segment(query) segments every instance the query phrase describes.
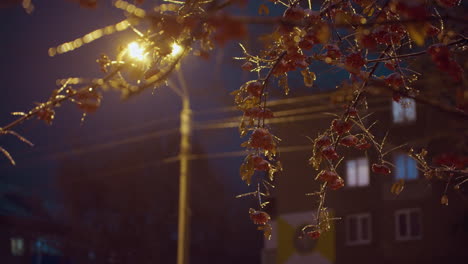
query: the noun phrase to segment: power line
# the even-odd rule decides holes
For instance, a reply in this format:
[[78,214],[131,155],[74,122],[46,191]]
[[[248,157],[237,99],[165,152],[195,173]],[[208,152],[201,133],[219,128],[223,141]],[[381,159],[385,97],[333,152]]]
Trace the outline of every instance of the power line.
[[[107,135],[114,135],[129,132],[136,130],[141,130],[153,126],[162,124],[167,122],[180,120],[178,115],[176,116],[170,117],[148,121],[143,124],[135,126],[131,126],[115,130],[101,132],[100,136]],[[311,101],[314,99],[319,99],[327,95],[325,94],[319,94],[320,96],[318,97],[314,95],[310,96],[305,96],[274,100],[273,101],[269,101],[268,105],[273,106],[303,102]],[[233,106],[229,107],[223,107],[206,110],[200,111],[193,111],[193,116],[201,116],[214,113],[218,113],[236,111],[240,110],[236,107]],[[277,116],[281,116],[282,113],[278,112],[274,114]]]
[[[311,120],[316,119],[325,118],[325,116],[323,112],[319,112],[321,113],[301,115],[292,116],[272,118],[273,119],[266,120],[266,124],[274,124],[289,123],[299,121]],[[206,124],[199,126],[195,126],[195,130],[219,129],[228,128],[239,127],[239,121],[236,122],[234,121],[230,122],[218,123],[215,122]],[[373,110],[377,112],[378,111],[386,110],[389,108],[384,106],[385,107],[381,107],[373,109]]]
[[[124,173],[133,171],[137,169],[141,169],[161,165],[176,162],[178,162],[179,158],[178,155],[174,157],[167,158],[165,159],[142,162],[138,164],[121,168],[105,173],[103,175],[112,175]],[[189,156],[189,160],[203,160],[210,159],[223,158],[242,157],[246,155],[245,149],[240,151],[224,152],[220,152],[208,154],[194,154]],[[311,151],[312,146],[308,145],[304,146],[305,145],[296,145],[294,146],[280,147],[280,152],[282,153],[306,151]]]
[[[93,145],[90,145],[76,149],[42,156],[39,160],[48,159],[53,159],[70,156],[71,155],[79,155],[102,150],[118,146],[139,142],[150,139],[168,135],[179,132],[179,128],[173,128],[153,132],[142,135],[139,135],[119,140]],[[286,116],[284,117],[276,117],[266,121],[267,124],[277,124],[288,123],[325,118],[323,111],[326,110],[333,110],[337,107],[329,106],[315,106],[311,107],[307,107],[285,110],[276,112],[278,116]],[[240,117],[233,117],[225,119],[220,119],[210,122],[194,124],[194,130],[209,130],[218,129],[235,128],[239,126]],[[372,110],[377,111],[386,110],[388,107],[380,107]],[[312,113],[310,114],[287,116],[298,113],[306,113],[309,111]]]
[[[150,139],[168,135],[179,132],[179,128],[170,128],[172,129],[167,129],[149,133],[147,134],[130,137],[123,139],[94,145],[90,145],[67,151],[43,155],[40,157],[33,159],[45,160],[61,158],[73,155],[79,155],[98,151],[118,146],[139,142]],[[194,124],[194,130],[221,129],[238,127],[239,123],[238,121],[234,122],[230,122],[203,124]],[[268,121],[269,124],[278,123],[290,122],[313,119],[323,116],[324,115],[314,114],[312,115],[304,115],[292,117],[280,118],[276,118],[272,120]]]
[[[89,145],[85,147],[78,148],[73,150],[50,154],[42,157],[41,159],[54,159],[74,155],[86,154],[87,153],[94,152],[114,147],[139,142],[150,139],[168,135],[179,132],[179,128],[172,128],[149,133],[147,134],[130,137],[120,140],[113,141],[94,145]],[[194,124],[194,130],[221,129],[238,127],[239,122],[216,123],[214,122],[211,124]],[[291,122],[312,119],[323,117],[323,115],[319,114],[315,114],[311,115],[304,115],[292,117],[280,118],[276,118],[268,121],[269,124]]]
[[68,151],[56,153],[44,156],[43,159],[48,159],[65,157],[71,155],[69,154],[75,155],[86,154],[84,153],[94,152],[105,149],[118,146],[127,144],[140,142],[145,140],[159,137],[167,135],[178,132],[179,130],[175,128],[167,129],[149,133],[147,134],[130,137],[120,140],[104,143],[93,145],[89,145],[86,147],[79,148]]
[[[111,175],[123,173],[129,171],[133,171],[136,169],[140,169],[160,165],[176,162],[179,160],[179,156],[175,156],[160,160],[156,160],[143,162],[135,165],[124,167],[119,169],[105,174],[106,175]],[[238,150],[240,151],[222,152],[218,152],[207,154],[193,154],[189,156],[189,160],[203,160],[214,159],[227,158],[244,157],[248,151],[244,150]],[[279,153],[289,153],[307,151],[312,151],[312,145],[295,145],[291,146],[284,146],[279,148]],[[449,136],[454,133],[446,132],[448,133],[439,133],[436,135],[432,135],[414,140],[408,143],[416,144],[420,144],[435,137]],[[395,146],[389,145],[390,148]]]
[[[282,99],[272,100],[267,102],[268,107],[275,106],[303,102],[307,101],[311,101],[325,98],[329,96],[330,96],[331,92],[322,93],[318,93],[314,95],[304,96],[295,97]],[[232,107],[226,107],[210,109],[205,110],[201,111],[195,111],[194,114],[197,115],[203,115],[208,114],[225,112],[238,111],[238,108],[234,106],[230,106]]]
[[[130,132],[134,130],[141,130],[156,125],[162,124],[167,122],[179,120],[179,117],[171,117],[150,121],[138,126],[132,126],[116,130],[104,132],[100,136],[113,134],[111,135],[121,134],[126,132]],[[195,129],[198,130],[208,129],[227,128],[237,127],[239,123],[240,117],[238,116],[222,119],[218,119],[211,123],[200,125],[195,124]],[[337,109],[331,105],[329,106],[315,106],[279,111],[275,112],[275,117],[311,112]],[[298,97],[271,101],[269,105],[273,106],[301,102],[311,101],[310,99],[316,96],[301,96],[303,97]],[[233,110],[239,111],[234,107],[216,108],[220,111]],[[197,115],[203,115],[211,113],[211,111],[215,111],[216,109],[205,111],[195,113]],[[94,149],[88,150],[89,151],[97,151],[101,148],[106,148],[106,144],[101,144]],[[82,154],[82,152],[88,152],[86,150],[78,149],[76,154]],[[117,145],[128,144],[124,142],[119,144],[120,141],[126,141],[124,140],[120,140],[115,143]],[[266,122],[268,123],[282,123],[278,120],[276,121]],[[216,123],[222,122],[226,123],[225,125]],[[50,159],[50,155],[43,158]],[[289,122],[294,121],[293,119],[288,119]],[[60,157],[60,153],[58,153],[56,157]],[[154,134],[153,132],[148,135]],[[162,135],[167,135],[163,133]]]
[[[225,152],[221,152],[206,154],[194,154],[189,156],[190,161],[191,160],[210,159],[220,158],[233,157],[241,157],[245,156],[247,151],[246,150],[243,150],[239,151]],[[294,152],[305,151],[307,150],[312,151],[312,146],[310,145],[297,145],[293,146],[280,147],[278,152],[283,153]],[[162,160],[163,163],[170,163],[175,162],[179,160],[179,156],[176,156],[168,158]]]

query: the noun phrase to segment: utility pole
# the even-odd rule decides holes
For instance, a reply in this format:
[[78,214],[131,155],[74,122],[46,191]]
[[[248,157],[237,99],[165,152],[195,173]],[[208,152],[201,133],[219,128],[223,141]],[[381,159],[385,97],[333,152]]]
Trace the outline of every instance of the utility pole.
[[190,206],[189,202],[190,190],[190,177],[189,158],[191,151],[191,114],[190,103],[188,95],[186,93],[181,97],[182,101],[182,109],[180,113],[180,146],[179,159],[180,165],[179,188],[179,198],[178,221],[178,232],[177,255],[177,264],[189,264],[190,234]]

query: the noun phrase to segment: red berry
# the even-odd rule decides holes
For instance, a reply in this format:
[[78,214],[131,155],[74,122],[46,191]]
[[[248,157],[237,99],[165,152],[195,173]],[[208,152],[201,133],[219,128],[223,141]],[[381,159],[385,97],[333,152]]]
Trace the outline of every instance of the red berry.
[[252,96],[259,97],[262,95],[263,86],[260,81],[255,81],[247,84],[247,90]]
[[260,171],[268,171],[270,168],[269,163],[265,160],[263,160],[255,166],[255,170]]
[[347,55],[344,62],[345,66],[345,67],[349,72],[357,74],[364,65],[365,65],[366,61],[362,56],[360,52],[355,52],[357,53],[352,53]]
[[335,180],[335,179],[339,177],[337,173],[332,171],[324,170],[323,170],[317,175],[317,179],[321,180],[322,181],[331,182]]
[[101,103],[101,94],[95,90],[91,90],[84,92],[80,92],[76,94],[75,99],[76,105],[82,110],[87,113],[91,113],[96,111],[99,107]]
[[323,156],[330,160],[335,160],[339,158],[339,157],[333,146],[328,146],[324,148],[323,148],[321,152]]
[[352,127],[352,123],[348,121],[346,121],[339,119],[334,119],[332,122],[332,128],[336,133],[340,135],[350,131],[350,130]]
[[397,88],[402,87],[404,83],[401,74],[397,73],[393,73],[389,75],[385,78],[385,83],[389,86],[391,86]]
[[430,56],[431,55],[433,61],[437,63],[439,61],[444,61],[448,60],[451,54],[449,49],[446,45],[442,44],[433,44],[427,48],[427,52]]
[[304,39],[299,42],[299,47],[302,49],[308,50],[312,49],[312,48],[314,44],[314,42],[310,40]]
[[426,28],[426,34],[431,37],[437,36],[439,34],[440,30],[440,29],[434,26],[429,24]]
[[391,171],[389,167],[383,164],[373,164],[372,166],[372,170],[374,173],[387,175],[391,173]]
[[357,40],[362,47],[365,48],[372,50],[376,48],[377,44],[377,43],[374,36],[371,34],[360,34],[359,36],[358,34]]
[[396,70],[396,63],[394,62],[387,62],[383,65],[388,69],[394,71]]
[[396,24],[395,25],[387,26],[383,26],[376,29],[372,34],[372,35],[377,43],[380,44],[390,45],[399,43],[403,37],[404,37],[406,32],[404,28],[400,25]]
[[312,24],[315,24],[321,21],[321,16],[319,11],[314,11],[310,9],[305,9],[304,12],[306,16],[307,21]]
[[272,75],[278,76],[282,75],[287,72],[292,70],[288,68],[288,63],[283,59],[275,66],[272,73],[274,74]]
[[249,108],[245,110],[244,111],[244,116],[249,117],[258,117],[258,115],[261,110],[261,108],[257,107],[252,107],[254,108]]
[[270,167],[269,164],[269,162],[263,158],[259,156],[253,156],[252,158],[252,162],[253,160],[255,170],[260,171],[268,171]]
[[401,94],[397,92],[393,92],[392,97],[393,101],[398,102],[400,102],[401,98]]
[[346,108],[346,112],[344,113],[351,117],[356,117],[358,113],[356,108],[355,107],[351,107],[345,106]]
[[457,6],[461,3],[461,0],[436,0],[437,3],[441,6],[447,8],[449,8]]
[[301,68],[305,68],[309,66],[309,64],[304,60],[306,59],[299,59],[301,60],[296,60],[294,65],[296,66],[294,67]]
[[449,167],[453,167],[457,169],[461,169],[465,168],[468,164],[468,158],[452,153],[445,153],[438,155],[433,158],[433,162],[438,165],[448,166]]
[[372,145],[369,143],[363,138],[355,145],[355,149],[356,148],[360,150],[364,150],[370,148]]
[[37,119],[45,121],[48,125],[52,124],[52,122],[55,116],[55,112],[53,109],[47,108],[43,108],[36,112]]
[[341,57],[342,55],[342,54],[338,46],[333,44],[329,44],[325,46],[326,51],[327,49],[326,56],[327,57],[328,57],[334,60],[335,60]]
[[325,135],[324,136],[320,136],[322,137],[316,139],[315,142],[316,146],[321,147],[330,145],[332,142],[330,138],[331,137],[329,137]]
[[431,57],[433,61],[440,70],[446,72],[456,81],[460,81],[462,77],[463,73],[463,69],[461,67],[456,61],[451,58],[451,53],[449,49],[446,45],[440,44],[435,44],[428,47],[427,52]]
[[269,131],[263,128],[257,128],[252,134],[250,139],[250,143],[253,148],[261,148],[267,150],[273,150],[275,146],[273,139],[273,137],[269,132]]
[[305,40],[309,40],[308,41],[312,42],[312,44],[316,44],[321,42],[320,41],[318,37],[317,36],[317,32],[313,30],[309,30],[311,31],[308,31],[306,35],[302,38]]
[[320,231],[316,230],[314,231],[310,231],[306,233],[309,238],[310,236],[310,238],[315,240],[319,238],[320,236]]
[[264,118],[266,119],[271,118],[274,116],[272,111],[269,109],[263,109],[259,107],[255,107],[251,108],[244,110],[244,116],[248,117],[257,118]]
[[459,81],[462,79],[463,73],[464,72],[463,69],[456,61],[452,60],[451,60],[448,67],[447,72],[455,81]]
[[258,211],[256,210],[251,208],[250,210],[249,208],[249,213],[250,217],[254,224],[259,225],[266,225],[271,218],[270,217],[266,212],[262,211]]
[[304,9],[298,6],[294,6],[296,7],[291,7],[287,9],[286,10],[283,16],[285,19],[290,20],[301,20],[305,15]]
[[350,147],[356,145],[358,142],[358,138],[356,136],[352,135],[350,135],[343,137],[340,141],[340,145],[347,146],[345,147]]
[[343,187],[344,187],[344,181],[341,177],[337,177],[337,178],[333,180],[330,184],[330,188],[333,190],[337,190]]
[[404,15],[409,18],[420,20],[422,20],[428,17],[429,15],[426,5],[418,2],[407,2],[408,6],[406,12],[404,12]]
[[242,70],[249,71],[253,70],[254,68],[254,67],[253,63],[249,62],[246,62],[241,66]]
[[274,116],[273,112],[269,109],[265,109],[261,110],[258,114],[258,117],[261,118],[269,119],[267,118],[273,118]]

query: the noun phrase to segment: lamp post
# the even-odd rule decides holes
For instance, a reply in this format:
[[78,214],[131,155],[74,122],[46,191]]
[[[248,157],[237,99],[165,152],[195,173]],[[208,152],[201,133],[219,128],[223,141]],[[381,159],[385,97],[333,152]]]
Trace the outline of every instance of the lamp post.
[[[191,150],[191,113],[189,95],[186,82],[179,68],[177,72],[181,90],[179,89],[169,80],[169,87],[182,99],[182,108],[180,114],[180,141],[179,160],[180,164],[179,173],[179,193],[178,216],[178,229],[177,252],[177,264],[188,264],[190,241],[190,205],[189,201],[190,191],[189,189],[190,185],[189,158]],[[144,64],[148,62],[148,54],[144,47],[140,46],[138,42],[131,42],[122,55],[128,54],[129,57]],[[184,48],[176,43],[172,43],[172,51],[170,55],[174,57],[178,56],[184,52]]]
[[186,83],[183,75],[180,69],[177,70],[178,80],[180,84],[180,89],[172,82],[169,81],[169,87],[181,98],[182,104],[182,108],[180,112],[180,126],[179,130],[180,134],[179,165],[179,192],[178,215],[178,228],[177,251],[177,264],[189,264],[190,234],[190,162],[189,160],[191,152],[191,112],[189,95]]
[[179,188],[178,222],[177,260],[177,264],[189,264],[188,260],[190,244],[190,213],[189,198],[190,192],[189,188],[190,184],[189,157],[191,149],[191,144],[190,140],[191,136],[191,115],[190,102],[188,96],[182,96],[182,109],[180,113],[180,146],[179,159],[180,165]]

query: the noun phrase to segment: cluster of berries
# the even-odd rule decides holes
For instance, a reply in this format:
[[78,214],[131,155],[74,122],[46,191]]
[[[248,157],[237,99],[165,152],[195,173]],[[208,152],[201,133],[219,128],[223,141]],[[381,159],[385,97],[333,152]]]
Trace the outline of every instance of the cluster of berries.
[[427,52],[431,57],[432,60],[440,70],[449,74],[455,81],[459,81],[462,79],[463,71],[462,67],[452,58],[451,53],[449,49],[446,45],[442,44],[435,44],[428,47]]
[[263,128],[258,128],[256,129],[255,129],[251,136],[250,141],[250,145],[252,148],[256,148],[261,149],[268,151],[272,151],[276,148],[276,144],[273,136],[267,129]]

